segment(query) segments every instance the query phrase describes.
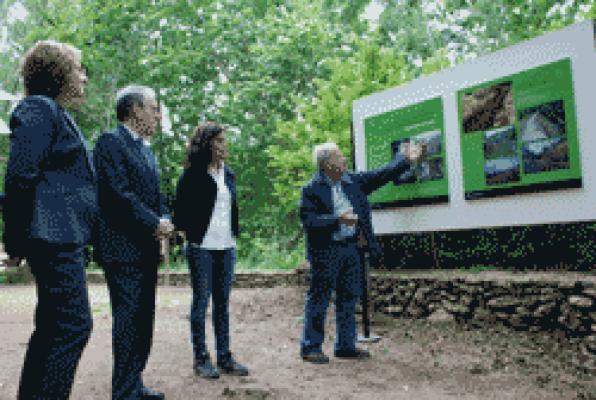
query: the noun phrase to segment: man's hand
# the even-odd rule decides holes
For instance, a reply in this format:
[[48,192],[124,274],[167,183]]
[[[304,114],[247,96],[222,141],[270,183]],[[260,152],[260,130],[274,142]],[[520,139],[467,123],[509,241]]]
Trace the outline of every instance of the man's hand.
[[410,163],[417,163],[426,156],[427,148],[426,144],[406,144],[404,151]]
[[350,209],[339,216],[339,223],[343,224],[347,226],[351,226],[355,225],[358,221],[358,216],[352,212],[354,211]]
[[155,231],[154,235],[158,238],[166,237],[170,235],[174,230],[174,226],[169,219],[163,218],[161,218],[159,223]]

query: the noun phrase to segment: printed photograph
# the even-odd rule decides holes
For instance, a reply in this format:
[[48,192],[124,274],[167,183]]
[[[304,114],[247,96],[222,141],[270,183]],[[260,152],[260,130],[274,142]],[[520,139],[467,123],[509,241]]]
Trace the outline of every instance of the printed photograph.
[[520,129],[522,142],[529,142],[551,138],[556,138],[565,136],[565,111],[562,99],[524,110],[519,113]]
[[441,154],[441,131],[435,130],[416,135],[412,137],[411,141],[415,144],[422,144],[426,145],[427,149],[427,156],[429,157],[436,156]]
[[439,180],[443,178],[443,162],[442,158],[434,158],[436,159],[426,160],[422,162],[417,170],[417,176],[420,181],[426,181]]
[[511,183],[520,181],[520,167],[518,157],[501,157],[496,159],[486,160],[485,163],[484,170],[485,174],[485,178],[487,185],[497,185]]
[[[416,172],[412,167],[393,180],[394,185],[399,185],[409,183],[414,183],[417,181],[416,176]],[[391,144],[392,158],[397,154],[405,155],[403,151],[402,144],[410,143],[410,138],[404,138],[392,142]]]
[[464,94],[462,101],[462,107],[463,127],[465,133],[487,130],[508,125],[514,125],[515,113],[512,94],[512,82],[509,81],[490,87],[477,90],[473,92]]
[[509,126],[497,129],[486,132],[484,136],[484,156],[486,160],[507,157],[512,157],[516,155],[517,148],[517,144],[514,126]]
[[524,167],[524,173],[530,174],[570,168],[569,157],[568,144],[566,140],[562,138],[553,138],[527,143],[523,143],[522,148],[522,152]]

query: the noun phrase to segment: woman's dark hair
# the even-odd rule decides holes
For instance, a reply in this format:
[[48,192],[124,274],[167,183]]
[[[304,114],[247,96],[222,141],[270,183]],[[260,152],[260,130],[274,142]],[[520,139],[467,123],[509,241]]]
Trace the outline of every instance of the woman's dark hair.
[[201,123],[195,128],[193,136],[188,146],[186,159],[184,165],[186,169],[206,169],[212,160],[212,139],[221,133],[225,131],[225,128],[218,124],[213,122]]

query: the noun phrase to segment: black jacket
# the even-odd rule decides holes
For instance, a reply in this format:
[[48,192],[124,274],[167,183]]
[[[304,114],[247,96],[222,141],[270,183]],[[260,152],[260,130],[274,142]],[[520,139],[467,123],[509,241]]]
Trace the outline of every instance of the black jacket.
[[[303,187],[300,202],[300,215],[306,234],[306,257],[312,264],[322,252],[326,250],[332,241],[333,234],[340,229],[338,217],[334,213],[331,188],[323,176],[321,171],[315,173],[312,180]],[[375,238],[372,224],[371,209],[367,196],[374,191],[406,171],[411,166],[404,156],[398,155],[393,161],[383,167],[372,171],[362,172],[347,172],[341,179],[342,189],[351,203],[359,221],[359,226],[368,244],[368,249],[372,257],[376,257],[380,254],[381,250]]]
[[[173,222],[177,230],[184,231],[188,242],[201,244],[209,226],[216,199],[217,191],[217,185],[207,171],[188,168],[183,173],[178,181],[173,209]],[[232,234],[237,238],[239,233],[238,212],[236,195],[235,178],[233,172],[225,165],[225,183],[230,191],[231,199],[231,212]]]
[[100,216],[95,241],[95,256],[101,264],[123,264],[148,263],[155,264],[159,262],[159,243],[154,236],[154,232],[159,223],[160,218],[167,214],[167,210],[160,194],[159,179],[159,171],[150,164],[142,151],[143,144],[139,140],[135,140],[122,124],[112,131],[104,133],[99,137],[94,152],[94,161],[98,176],[98,196],[100,208]]
[[83,136],[70,116],[52,99],[42,96],[28,96],[21,101],[12,113],[10,121],[11,134],[10,139],[10,152],[5,179],[4,224],[5,249],[10,256],[26,256],[31,249],[28,245],[30,239],[39,239],[52,244],[68,244],[83,245],[89,241],[97,216],[97,190],[95,172]]

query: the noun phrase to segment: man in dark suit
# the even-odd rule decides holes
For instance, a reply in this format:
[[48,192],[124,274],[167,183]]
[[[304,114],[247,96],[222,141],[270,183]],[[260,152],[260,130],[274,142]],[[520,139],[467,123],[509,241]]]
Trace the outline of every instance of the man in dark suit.
[[157,271],[160,260],[158,239],[172,232],[173,226],[166,216],[166,212],[159,189],[159,174],[155,159],[149,147],[148,140],[155,132],[160,112],[153,89],[141,86],[128,86],[118,92],[116,100],[117,119],[121,123],[113,131],[101,134],[94,151],[94,161],[98,177],[98,194],[100,213],[95,249],[97,260],[104,270],[110,294],[113,323],[113,351],[114,359],[112,385],[112,399],[117,400],[150,399],[164,399],[164,395],[143,385],[142,374],[149,356],[152,341],[157,277]]
[[22,371],[18,394],[19,400],[46,399],[65,399],[69,397],[77,365],[93,328],[85,278],[84,247],[90,239],[97,213],[97,199],[95,174],[83,136],[68,112],[63,108],[82,103],[87,78],[81,63],[81,51],[67,44],[46,40],[35,43],[24,55],[20,71],[24,81],[26,97],[20,102],[12,113],[10,121],[10,152],[5,179],[4,236],[5,249],[11,259],[9,264],[17,266],[21,258],[26,258],[35,278],[38,300],[35,315],[35,329],[29,342]]
[[335,143],[326,143],[315,147],[314,156],[318,170],[309,183],[303,186],[300,203],[300,216],[306,233],[306,255],[310,265],[310,286],[306,296],[304,326],[301,343],[301,357],[306,361],[320,364],[329,362],[328,358],[322,351],[326,311],[333,289],[336,294],[336,338],[333,355],[340,358],[361,359],[371,357],[367,350],[356,348],[355,305],[361,290],[361,267],[358,244],[367,246],[372,257],[377,257],[380,251],[373,232],[370,207],[367,195],[408,170],[413,162],[417,161],[423,152],[422,147],[405,145],[405,156],[398,154],[392,162],[380,169],[363,173],[346,172],[346,160]]

